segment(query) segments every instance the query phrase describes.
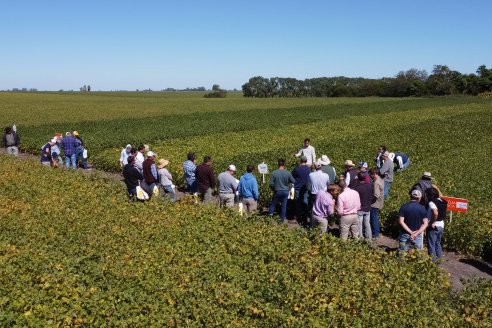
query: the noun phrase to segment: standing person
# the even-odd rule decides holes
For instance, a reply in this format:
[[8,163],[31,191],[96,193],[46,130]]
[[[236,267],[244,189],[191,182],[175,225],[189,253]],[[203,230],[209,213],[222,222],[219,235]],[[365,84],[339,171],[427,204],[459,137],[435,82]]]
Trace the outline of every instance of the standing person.
[[379,147],[379,151],[374,160],[378,169],[382,169],[381,168],[384,162],[383,155],[387,150],[385,145],[380,145]]
[[337,214],[340,216],[340,236],[342,240],[347,240],[350,233],[355,240],[359,237],[359,233],[358,216],[357,214],[361,207],[360,198],[358,193],[354,190],[348,187],[346,183],[342,181],[338,184],[343,191],[338,195],[336,209]]
[[307,163],[310,167],[311,166],[315,163],[316,159],[315,148],[310,144],[310,140],[311,139],[307,138],[304,140],[304,144],[302,148],[297,153],[293,154],[293,156],[298,157],[305,156],[307,159]]
[[217,179],[218,181],[218,190],[219,194],[220,206],[230,207],[234,206],[235,195],[238,187],[238,183],[234,176],[236,169],[235,165],[230,164],[227,169],[227,170],[219,174]]
[[195,174],[198,190],[200,194],[201,200],[205,203],[209,203],[213,201],[213,190],[215,187],[215,176],[214,171],[212,167],[212,159],[209,155],[205,156],[202,164],[196,167]]
[[329,186],[327,191],[322,190],[318,191],[313,207],[312,212],[312,218],[313,226],[319,226],[321,234],[326,233],[328,229],[328,218],[334,214],[335,203],[334,196],[337,194],[339,187],[333,184]]
[[379,170],[380,175],[383,179],[384,183],[384,200],[388,197],[392,182],[393,182],[393,173],[394,167],[393,163],[389,158],[389,152],[385,151],[382,156],[382,158],[384,161],[382,166]]
[[251,213],[257,210],[257,202],[259,198],[259,194],[257,181],[254,175],[252,174],[254,170],[254,165],[247,165],[246,172],[243,176],[241,176],[238,188],[240,199],[247,213]]
[[430,218],[429,226],[427,231],[428,253],[432,258],[433,261],[436,261],[442,258],[442,251],[441,240],[444,230],[444,220],[446,216],[447,205],[447,201],[440,198],[439,191],[435,188],[431,187],[428,191],[429,206],[428,213],[428,218]]
[[127,160],[129,155],[131,155],[131,151],[132,147],[131,144],[127,144],[122,150],[120,154],[120,158],[119,160],[121,169],[122,168],[129,162]]
[[139,173],[143,173],[143,163],[145,159],[144,156],[145,148],[143,145],[139,145],[137,149],[135,160],[135,167],[141,172]]
[[72,164],[72,168],[76,170],[76,141],[72,136],[70,132],[66,132],[66,136],[62,140],[61,145],[64,151],[66,168],[69,169],[70,167],[70,163]]
[[379,217],[379,211],[383,208],[384,200],[384,182],[380,176],[378,169],[373,168],[369,171],[373,182],[372,184],[373,188],[373,195],[370,212],[370,216],[372,232],[372,237],[377,238],[380,232]]
[[159,184],[163,199],[167,199],[166,198],[168,194],[172,203],[173,202],[175,201],[175,193],[172,184],[173,179],[171,174],[166,168],[169,163],[169,161],[165,159],[159,159],[157,169],[158,167]]
[[123,173],[124,181],[127,187],[128,194],[130,202],[134,202],[137,196],[137,192],[136,189],[143,177],[142,175],[135,166],[135,159],[132,155],[127,158],[127,163],[123,169]]
[[154,188],[159,181],[158,178],[158,172],[154,161],[155,161],[156,154],[150,150],[147,154],[147,159],[143,163],[143,180],[141,186],[148,195],[150,200],[153,194]]
[[292,175],[295,180],[294,184],[295,194],[295,205],[296,219],[300,225],[304,225],[307,223],[308,207],[308,192],[309,178],[311,171],[310,167],[307,163],[307,157],[301,155],[300,164],[292,171]]
[[4,133],[2,141],[2,146],[6,149],[7,153],[16,156],[18,156],[19,152],[19,149],[20,139],[17,133],[10,127],[6,127]]
[[353,189],[357,184],[358,183],[357,178],[357,173],[358,173],[352,160],[346,160],[344,164],[345,168],[344,176],[345,180],[345,182],[349,188]]
[[313,203],[316,197],[317,193],[321,190],[326,191],[328,186],[330,182],[328,174],[324,173],[322,170],[322,166],[320,162],[316,162],[315,165],[316,170],[313,172],[309,174],[309,178],[311,194],[312,202]]
[[409,167],[410,163],[410,159],[406,154],[399,152],[393,152],[395,153],[390,153],[389,155],[390,161],[391,159],[396,166],[395,172],[400,172],[405,170]]
[[274,211],[277,204],[280,199],[281,203],[281,214],[280,212],[281,223],[285,222],[286,216],[287,204],[289,193],[289,183],[295,183],[295,179],[289,171],[285,169],[285,159],[278,159],[278,169],[273,171],[270,178],[269,184],[272,189],[274,193],[269,209],[269,215],[273,216]]
[[76,163],[78,162],[79,158],[80,158],[82,166],[83,169],[87,169],[87,158],[84,158],[84,152],[85,146],[83,140],[80,136],[78,131],[74,131],[73,134],[75,140],[76,150]]
[[365,177],[368,175],[363,172],[358,172],[358,180],[359,182],[355,188],[359,195],[361,205],[360,209],[357,213],[359,222],[359,235],[364,237],[368,240],[371,240],[372,236],[372,231],[370,221],[370,215],[371,205],[373,198],[373,188],[370,182],[366,182]]
[[364,173],[364,178],[365,182],[370,183],[371,183],[371,179],[368,173],[368,166],[367,162],[359,162],[358,165],[358,173]]
[[54,138],[49,141],[51,142],[46,143],[42,148],[40,160],[41,164],[45,166],[54,166],[54,163],[52,155],[52,149],[51,151],[52,146],[56,143],[56,138],[55,140]]
[[320,162],[322,166],[322,171],[327,174],[328,174],[331,185],[332,183],[333,185],[336,181],[336,172],[335,168],[331,165],[331,162],[327,155],[322,155],[320,159],[318,159],[318,162]]
[[411,199],[409,203],[402,205],[399,211],[400,234],[399,239],[399,252],[404,252],[408,251],[409,245],[419,250],[423,250],[423,233],[428,225],[428,217],[426,209],[419,203],[422,196],[421,192],[418,190],[413,190],[411,193]]
[[409,195],[414,190],[418,190],[421,192],[422,196],[420,200],[420,204],[424,206],[427,206],[429,201],[428,196],[428,190],[429,190],[433,187],[434,187],[432,183],[432,176],[430,172],[424,172],[420,180],[412,186],[412,187],[409,191]]
[[197,193],[198,189],[198,188],[195,176],[196,164],[195,165],[196,158],[196,154],[193,152],[189,152],[187,156],[187,160],[183,163],[183,169],[185,181],[187,186],[187,190],[192,194],[193,194]]

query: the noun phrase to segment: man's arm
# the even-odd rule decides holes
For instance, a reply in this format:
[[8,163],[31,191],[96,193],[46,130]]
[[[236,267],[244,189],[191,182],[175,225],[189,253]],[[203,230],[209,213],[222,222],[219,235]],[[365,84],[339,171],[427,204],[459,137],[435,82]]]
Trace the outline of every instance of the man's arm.
[[408,227],[404,221],[404,217],[402,216],[400,216],[399,219],[400,226],[407,232],[411,235],[413,235],[414,232]]

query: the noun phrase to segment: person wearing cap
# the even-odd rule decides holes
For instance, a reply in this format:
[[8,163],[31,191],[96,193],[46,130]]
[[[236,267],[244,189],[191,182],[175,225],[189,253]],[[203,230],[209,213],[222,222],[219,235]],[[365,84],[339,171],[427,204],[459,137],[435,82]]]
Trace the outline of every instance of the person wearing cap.
[[127,144],[122,150],[120,154],[120,158],[119,163],[120,161],[120,167],[122,168],[128,163],[127,160],[129,155],[130,157],[132,148],[131,144]]
[[217,179],[218,181],[218,187],[220,206],[223,207],[233,207],[234,205],[235,194],[237,190],[238,184],[237,180],[234,176],[236,169],[235,165],[230,164],[227,169],[227,170],[219,174]]
[[374,157],[375,164],[376,162],[376,166],[379,170],[381,168],[384,162],[383,155],[387,150],[385,145],[380,145],[379,147],[379,151],[375,158]]
[[82,166],[83,169],[87,169],[87,160],[83,155],[85,147],[83,140],[80,136],[78,131],[74,131],[73,134],[75,140],[76,150],[76,162],[78,162],[79,158],[80,158]]
[[137,193],[136,189],[143,177],[142,175],[135,166],[135,158],[130,155],[127,159],[127,163],[123,169],[123,173],[124,181],[127,187],[128,194],[130,202],[134,202],[137,197]]
[[193,152],[189,152],[187,155],[187,159],[183,164],[183,168],[184,176],[187,187],[188,193],[189,191],[192,195],[193,194],[197,193],[198,189],[198,188],[195,176],[196,166],[195,162],[196,160],[196,154]]
[[384,184],[384,196],[385,200],[388,197],[392,182],[393,182],[393,175],[394,167],[393,163],[389,158],[389,152],[385,151],[382,156],[383,162],[382,166],[379,170],[379,175],[383,178]]
[[389,155],[390,161],[391,159],[396,166],[395,172],[400,172],[405,170],[409,167],[410,163],[410,158],[405,154],[401,152],[393,152],[395,153],[390,153]]
[[322,171],[322,167],[321,163],[317,161],[315,165],[316,170],[313,172],[309,174],[309,183],[311,195],[311,204],[313,204],[316,198],[317,193],[321,190],[326,191],[330,182],[328,174],[327,174]]
[[368,166],[367,162],[359,162],[357,166],[358,166],[358,173],[363,173],[364,179],[366,183],[371,183],[371,179],[368,173]]
[[375,168],[369,170],[369,173],[373,181],[372,185],[373,189],[373,195],[371,204],[370,215],[371,227],[372,233],[372,237],[375,238],[379,237],[380,230],[379,219],[379,211],[383,208],[384,202],[384,182],[379,174],[379,170]]
[[420,180],[415,183],[411,188],[409,192],[410,195],[413,190],[417,190],[421,192],[422,196],[420,200],[421,205],[426,206],[428,205],[429,200],[427,191],[431,189],[433,187],[432,180],[432,176],[430,172],[424,172]]
[[336,179],[336,172],[335,168],[331,165],[331,162],[327,155],[322,155],[318,160],[322,166],[322,171],[327,174],[328,174],[329,178],[331,184],[334,184]]
[[307,220],[309,200],[308,188],[309,184],[309,176],[311,172],[310,166],[307,163],[307,159],[305,156],[301,156],[300,163],[292,172],[292,176],[293,176],[295,180],[294,184],[295,196],[295,206],[296,218],[299,224],[303,225],[307,224]]
[[427,210],[419,203],[422,196],[422,193],[418,190],[414,189],[411,193],[411,201],[401,206],[399,213],[400,234],[399,239],[399,253],[408,251],[409,247],[410,246],[419,250],[423,250],[423,233],[428,225],[428,217]]
[[367,174],[363,172],[358,172],[358,183],[353,190],[356,190],[359,195],[360,201],[361,206],[357,213],[359,222],[358,221],[359,229],[359,236],[363,237],[367,240],[372,240],[372,232],[370,220],[370,215],[371,205],[373,198],[373,187],[370,182],[366,181]]
[[315,163],[316,159],[315,149],[310,143],[310,139],[308,138],[307,137],[304,141],[303,147],[296,153],[292,156],[298,157],[305,156],[307,159],[307,165],[311,166]]
[[66,132],[65,138],[61,141],[61,145],[64,152],[65,158],[65,165],[67,169],[70,168],[70,163],[72,164],[72,168],[76,170],[76,140],[72,137],[71,132]]
[[19,149],[20,139],[17,133],[9,126],[10,127],[6,127],[4,133],[2,141],[2,146],[6,149],[7,153],[16,156],[18,156],[19,152]]
[[273,171],[270,177],[269,184],[274,193],[272,200],[269,207],[269,215],[273,216],[275,208],[278,202],[281,201],[281,211],[280,215],[281,223],[285,222],[287,211],[287,205],[289,193],[289,184],[294,184],[295,180],[290,171],[285,169],[285,159],[278,159],[278,169]]
[[353,189],[357,184],[358,182],[357,177],[357,173],[358,173],[352,160],[346,160],[344,163],[345,168],[344,177],[345,182],[349,188]]
[[337,185],[331,184],[326,191],[322,190],[318,191],[312,210],[312,215],[311,219],[313,223],[313,227],[318,226],[321,234],[326,233],[328,229],[328,218],[334,214],[335,200],[336,195],[340,189]]
[[213,190],[216,184],[214,171],[212,167],[212,159],[209,155],[205,156],[202,164],[196,167],[195,173],[195,177],[197,182],[198,190],[201,200],[205,203],[209,203],[214,200],[213,195]]
[[173,185],[172,180],[173,180],[172,176],[168,170],[166,168],[169,163],[169,161],[165,159],[159,159],[157,167],[158,167],[159,184],[159,188],[161,189],[163,198],[166,199],[167,195],[169,195],[171,202],[175,202],[175,194],[174,190],[172,186]]
[[340,236],[342,240],[347,240],[350,234],[355,239],[359,238],[359,225],[358,214],[357,214],[361,207],[360,198],[358,193],[354,190],[348,187],[344,181],[340,181],[339,186],[343,191],[338,195],[336,206],[336,212],[340,217]]
[[152,151],[147,152],[147,159],[143,163],[143,180],[141,186],[144,190],[149,196],[149,200],[153,194],[154,188],[159,181],[158,172],[154,161],[155,161],[156,154]]
[[42,147],[41,155],[40,160],[41,164],[45,166],[55,166],[55,163],[53,159],[52,154],[51,147],[56,143],[56,139],[54,138],[47,143]]
[[238,188],[240,199],[245,209],[246,213],[251,213],[257,210],[257,204],[259,197],[258,184],[255,176],[253,175],[254,167],[253,165],[247,165],[246,173],[241,176]]

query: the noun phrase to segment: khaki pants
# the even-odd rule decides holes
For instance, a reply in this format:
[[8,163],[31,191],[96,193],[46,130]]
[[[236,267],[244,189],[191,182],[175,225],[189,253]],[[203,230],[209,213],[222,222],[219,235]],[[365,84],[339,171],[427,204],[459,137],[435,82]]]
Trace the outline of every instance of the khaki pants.
[[246,213],[252,213],[252,212],[257,210],[257,201],[251,198],[252,199],[243,199],[242,202],[244,209]]
[[340,236],[342,240],[344,240],[348,239],[349,231],[353,238],[357,239],[359,236],[359,224],[358,215],[356,214],[350,214],[352,215],[347,215],[341,216],[340,221]]
[[220,206],[223,207],[233,207],[234,205],[234,194],[232,193],[219,193]]
[[326,233],[328,228],[328,222],[327,218],[317,216],[313,214],[312,217],[313,223],[313,227],[316,226],[318,226],[321,232],[321,234]]

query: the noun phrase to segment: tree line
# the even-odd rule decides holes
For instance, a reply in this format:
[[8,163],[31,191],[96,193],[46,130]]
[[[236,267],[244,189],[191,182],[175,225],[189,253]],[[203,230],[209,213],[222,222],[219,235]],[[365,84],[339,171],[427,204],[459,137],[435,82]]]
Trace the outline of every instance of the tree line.
[[444,65],[435,65],[430,75],[424,70],[411,69],[406,71],[400,71],[395,77],[378,79],[338,77],[325,77],[300,80],[293,78],[282,78],[278,77],[266,78],[259,76],[253,77],[241,87],[245,97],[256,97],[260,98],[277,97],[362,97],[370,96],[391,97],[426,96],[432,95],[439,96],[459,94],[466,95],[477,95],[481,93],[492,91],[492,70],[483,65],[479,66],[475,74],[465,74],[455,71]]

